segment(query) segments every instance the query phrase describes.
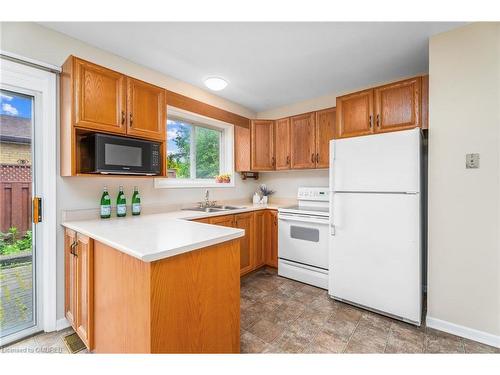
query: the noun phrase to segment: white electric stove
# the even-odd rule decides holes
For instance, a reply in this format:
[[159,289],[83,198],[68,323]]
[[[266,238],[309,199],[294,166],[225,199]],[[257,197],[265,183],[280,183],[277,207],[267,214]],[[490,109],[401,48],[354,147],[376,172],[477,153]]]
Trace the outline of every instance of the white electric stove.
[[329,187],[300,187],[297,194],[298,204],[293,206],[278,209],[278,275],[319,287],[328,290],[328,267],[329,263],[328,254],[329,232],[328,228],[329,222]]

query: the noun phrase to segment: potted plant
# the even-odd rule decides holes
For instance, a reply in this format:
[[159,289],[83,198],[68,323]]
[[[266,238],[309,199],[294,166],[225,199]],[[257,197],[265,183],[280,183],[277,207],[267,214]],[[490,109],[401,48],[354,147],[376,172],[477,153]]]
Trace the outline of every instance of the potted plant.
[[260,203],[263,204],[267,204],[270,196],[275,193],[275,191],[267,188],[268,187],[264,184],[262,184],[259,186],[259,190],[258,192],[261,197],[261,199]]

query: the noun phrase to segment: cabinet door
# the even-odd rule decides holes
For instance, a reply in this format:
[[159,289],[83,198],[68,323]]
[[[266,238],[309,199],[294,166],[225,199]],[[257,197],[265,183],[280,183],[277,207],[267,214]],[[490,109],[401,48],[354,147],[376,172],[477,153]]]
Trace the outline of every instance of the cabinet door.
[[254,228],[253,213],[245,213],[241,214],[234,215],[235,218],[234,222],[236,228],[245,229],[245,236],[240,239],[240,275],[247,273],[253,269],[253,254],[252,254],[254,234]]
[[274,121],[266,120],[253,120],[251,123],[251,169],[256,171],[273,170],[275,164],[273,143],[274,143],[273,135]]
[[77,233],[77,245],[76,249],[77,269],[77,276],[76,280],[77,288],[77,332],[79,336],[89,349],[92,349],[93,329],[93,241],[88,237]]
[[64,242],[65,264],[65,315],[68,321],[73,328],[76,329],[76,317],[77,295],[77,286],[76,282],[77,266],[77,258],[74,254],[76,245],[76,234],[73,230],[65,229]]
[[251,142],[250,137],[250,129],[239,126],[234,127],[235,159],[235,171],[240,172],[246,172],[251,170],[250,159],[251,150],[250,146]]
[[223,216],[219,216],[210,218],[210,224],[218,225],[223,226],[230,227],[234,227],[234,219],[235,219],[234,215],[225,215]]
[[266,243],[265,254],[265,263],[269,266],[277,268],[278,266],[278,232],[277,227],[278,223],[277,216],[277,212],[270,210],[266,210],[265,215],[265,239]]
[[375,97],[375,110],[376,116],[375,120],[376,128],[376,132],[384,132],[398,130],[408,129],[421,126],[420,98],[421,94],[421,78],[417,77],[412,79],[398,82],[382,86],[374,89]]
[[74,67],[75,73],[74,78],[74,126],[86,128],[98,131],[103,131],[117,133],[126,133],[126,84],[124,75],[88,62],[75,58],[74,63]]
[[290,117],[291,149],[291,169],[300,169],[315,168],[316,149],[315,144],[315,118],[314,113],[309,113],[296,116]]
[[262,267],[265,263],[265,243],[266,245],[265,236],[265,211],[256,211],[254,214],[254,243],[253,250],[254,258],[253,262],[254,264],[254,268]]
[[316,112],[316,133],[315,137],[316,141],[316,168],[329,168],[329,143],[334,137],[335,132],[336,112],[335,108],[328,109]]
[[342,138],[371,134],[374,132],[373,125],[373,90],[370,89],[337,98],[336,103],[336,138]]
[[281,170],[290,169],[290,118],[283,118],[285,119],[275,120],[275,130],[274,134],[275,138],[275,170]]
[[128,77],[127,82],[128,89],[127,94],[128,105],[127,134],[140,137],[160,140],[164,140],[166,135],[166,111],[165,90],[156,86]]

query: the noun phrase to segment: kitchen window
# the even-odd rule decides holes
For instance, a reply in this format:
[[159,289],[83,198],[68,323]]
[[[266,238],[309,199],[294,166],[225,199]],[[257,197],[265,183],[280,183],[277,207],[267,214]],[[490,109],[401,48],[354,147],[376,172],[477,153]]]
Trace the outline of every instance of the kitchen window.
[[[167,111],[167,178],[155,178],[155,188],[201,187],[234,187],[233,177],[234,173],[233,160],[233,126],[227,123],[168,106]],[[216,183],[216,176],[228,174],[232,177],[229,183]]]

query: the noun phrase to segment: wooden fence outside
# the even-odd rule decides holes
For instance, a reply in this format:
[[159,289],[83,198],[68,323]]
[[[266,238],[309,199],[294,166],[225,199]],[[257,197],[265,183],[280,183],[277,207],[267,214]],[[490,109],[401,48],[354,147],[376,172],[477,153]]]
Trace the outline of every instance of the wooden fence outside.
[[26,231],[31,229],[31,191],[32,187],[31,178],[31,166],[27,165],[11,165],[1,164],[0,169],[0,232],[7,232],[9,228],[14,227],[18,229],[20,235],[23,235]]

